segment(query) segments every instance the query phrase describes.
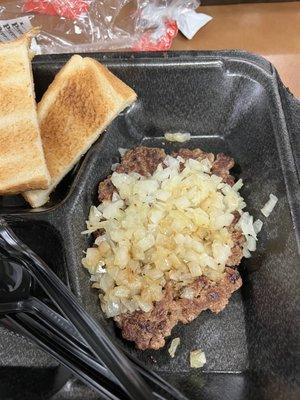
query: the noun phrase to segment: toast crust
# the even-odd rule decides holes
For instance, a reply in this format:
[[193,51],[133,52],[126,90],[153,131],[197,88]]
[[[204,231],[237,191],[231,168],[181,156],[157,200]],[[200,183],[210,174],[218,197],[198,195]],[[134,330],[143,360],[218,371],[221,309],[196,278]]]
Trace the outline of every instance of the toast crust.
[[25,199],[35,208],[46,203],[50,193],[60,181],[73,167],[96,140],[103,131],[121,111],[135,101],[136,97],[135,92],[98,62],[88,57],[83,58],[78,55],[74,55],[57,75],[38,105],[38,115],[47,165],[51,176],[51,184],[47,190],[31,191],[24,194]]
[[48,187],[50,183],[50,176],[46,165],[40,133],[37,115],[31,65],[29,54],[29,46],[31,39],[39,29],[33,29],[16,40],[11,42],[0,43],[0,195],[20,193],[25,190],[32,189],[43,189]]

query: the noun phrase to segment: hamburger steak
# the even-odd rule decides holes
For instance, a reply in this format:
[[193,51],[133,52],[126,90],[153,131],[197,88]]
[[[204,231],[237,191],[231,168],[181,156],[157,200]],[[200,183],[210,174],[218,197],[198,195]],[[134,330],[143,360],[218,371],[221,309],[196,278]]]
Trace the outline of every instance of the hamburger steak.
[[[134,342],[140,350],[150,349],[158,349],[164,346],[166,337],[170,335],[173,327],[180,322],[185,324],[190,322],[198,316],[202,311],[207,310],[218,313],[224,309],[233,293],[241,287],[242,281],[238,271],[232,268],[239,264],[243,256],[243,246],[245,239],[240,229],[236,225],[240,217],[239,213],[235,212],[233,221],[229,228],[234,245],[231,250],[231,254],[227,261],[223,278],[217,282],[211,280],[205,276],[198,277],[189,286],[178,288],[176,284],[169,280],[163,289],[163,296],[161,300],[156,302],[152,310],[148,312],[140,310],[115,316],[114,319],[122,331],[123,338]],[[150,148],[140,146],[126,152],[116,169],[117,173],[126,173],[135,172],[144,176],[151,176],[158,166],[166,157],[164,150],[159,148]],[[172,154],[173,158],[179,156],[185,160],[190,159],[208,159],[212,164],[212,173],[221,177],[223,181],[231,186],[235,183],[229,171],[234,165],[233,159],[222,153],[216,155],[204,152],[200,149],[181,149],[177,152]],[[99,184],[99,202],[112,199],[113,193],[117,191],[112,182],[110,176]],[[181,298],[182,290],[189,294],[185,298]]]

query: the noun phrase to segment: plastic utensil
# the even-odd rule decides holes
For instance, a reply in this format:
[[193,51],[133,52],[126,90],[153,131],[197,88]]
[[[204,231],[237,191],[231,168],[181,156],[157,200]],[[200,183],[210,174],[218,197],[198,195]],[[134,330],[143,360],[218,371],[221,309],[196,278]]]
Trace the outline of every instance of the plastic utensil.
[[132,399],[141,400],[152,400],[153,396],[151,391],[145,382],[141,377],[134,369],[131,363],[126,357],[111,341],[104,330],[93,319],[84,309],[75,297],[49,267],[26,245],[19,239],[8,226],[5,220],[0,218],[0,251],[5,257],[23,265],[26,269],[38,282],[54,303],[61,311],[72,323],[87,343],[96,357],[104,363],[107,367],[113,373]]
[[[11,316],[7,316],[2,322],[5,327],[16,331],[27,337],[42,349],[48,353],[58,361],[69,369],[76,377],[95,390],[106,400],[125,400],[129,397],[123,393],[120,396],[112,392],[113,388],[110,384],[110,388],[105,387],[104,384],[99,384],[99,372],[95,375],[95,371],[86,364],[80,363],[72,353],[63,347],[58,345],[57,341],[46,336],[49,332],[41,337],[42,330],[36,328],[34,320],[30,320],[30,317],[22,314]],[[119,386],[114,385],[114,392]]]
[[[33,283],[30,274],[17,262],[1,257],[0,262],[0,314],[21,313],[19,319],[29,318],[23,313],[29,313],[34,315],[40,322],[30,319],[26,321],[32,321],[38,326],[40,331],[42,330],[44,335],[48,333],[53,332],[56,336],[55,340],[72,354],[106,378],[119,384],[113,375],[100,363],[94,359],[88,347],[69,321],[64,318],[38,299],[31,296],[31,291],[33,287]],[[136,369],[146,378],[175,399],[185,400],[186,399],[183,395],[157,375],[150,371],[146,371],[145,368],[133,359]],[[158,398],[156,393],[153,394]]]
[[[84,382],[102,394],[103,387],[115,395],[119,396],[123,400],[127,400],[128,396],[119,390],[118,381],[109,381],[113,375],[104,367],[91,357],[86,355],[78,349],[74,348],[69,344],[65,345],[64,340],[55,334],[49,331],[41,322],[34,320],[32,316],[21,313],[20,314],[6,317],[3,323],[4,326],[26,336],[36,344],[43,350],[50,354],[62,364],[68,368],[73,372]],[[166,400],[167,398],[153,391],[153,395],[156,400]]]
[[73,342],[83,343],[82,337],[78,334],[77,330],[63,317],[38,299],[32,296],[33,286],[33,281],[29,273],[20,263],[2,256],[0,259],[0,313],[5,314],[21,312],[28,312],[35,315],[50,326],[63,334],[66,340],[72,339]]

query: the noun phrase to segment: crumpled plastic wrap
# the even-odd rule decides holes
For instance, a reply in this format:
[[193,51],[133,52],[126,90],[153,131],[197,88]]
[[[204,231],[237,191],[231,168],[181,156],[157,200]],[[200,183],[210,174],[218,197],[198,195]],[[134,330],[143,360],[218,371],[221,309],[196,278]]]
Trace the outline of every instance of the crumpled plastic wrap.
[[[88,52],[106,50],[133,50],[137,51],[150,50],[167,50],[171,47],[172,41],[178,31],[178,25],[177,21],[181,21],[181,25],[187,25],[184,17],[192,14],[196,20],[200,14],[196,14],[195,10],[199,5],[199,0],[25,0],[9,1],[5,0],[0,2],[0,41],[12,39],[33,26],[42,28],[34,43],[34,50],[40,54],[78,52]],[[200,20],[194,29],[198,30],[201,24]]]

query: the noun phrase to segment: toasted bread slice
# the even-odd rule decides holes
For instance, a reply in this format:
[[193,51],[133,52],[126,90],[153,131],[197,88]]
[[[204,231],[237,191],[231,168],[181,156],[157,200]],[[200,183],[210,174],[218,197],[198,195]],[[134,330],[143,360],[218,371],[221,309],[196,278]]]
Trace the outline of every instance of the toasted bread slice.
[[37,116],[34,89],[31,66],[29,44],[34,31],[31,31],[15,41],[0,44],[0,195],[19,193],[29,189],[42,189],[47,188],[50,182],[50,177],[45,161]]
[[22,195],[33,207],[38,207],[46,203],[49,198],[49,194],[78,161],[115,117],[125,108],[134,102],[136,98],[136,93],[124,83],[115,76],[105,67],[96,61],[88,57],[84,58],[78,55],[74,55],[56,76],[53,82],[49,87],[38,106],[38,115],[47,165],[51,176],[51,186],[46,190],[28,191]]

